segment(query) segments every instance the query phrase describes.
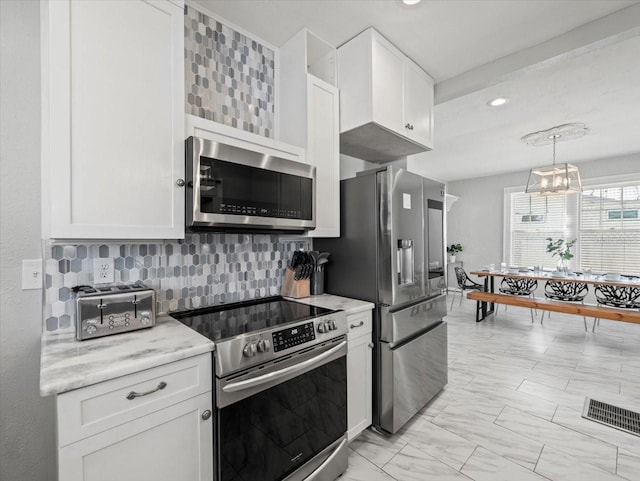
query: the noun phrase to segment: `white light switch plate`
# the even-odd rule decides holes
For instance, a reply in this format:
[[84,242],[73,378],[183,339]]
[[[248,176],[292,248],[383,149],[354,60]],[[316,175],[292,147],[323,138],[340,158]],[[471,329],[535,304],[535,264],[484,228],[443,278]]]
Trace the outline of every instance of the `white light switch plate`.
[[43,270],[42,259],[30,259],[22,261],[22,290],[41,289],[43,286]]

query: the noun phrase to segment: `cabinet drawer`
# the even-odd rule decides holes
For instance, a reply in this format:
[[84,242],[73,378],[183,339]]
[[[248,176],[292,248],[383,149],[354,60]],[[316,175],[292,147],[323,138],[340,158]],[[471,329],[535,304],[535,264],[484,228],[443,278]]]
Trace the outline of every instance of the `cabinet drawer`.
[[58,424],[58,446],[61,447],[118,425],[126,423],[147,414],[211,390],[212,386],[211,371],[211,353],[174,362],[65,393],[57,396]]
[[362,335],[370,334],[372,330],[372,314],[370,310],[369,311],[363,312],[356,314],[347,316],[348,330],[348,340],[354,339]]

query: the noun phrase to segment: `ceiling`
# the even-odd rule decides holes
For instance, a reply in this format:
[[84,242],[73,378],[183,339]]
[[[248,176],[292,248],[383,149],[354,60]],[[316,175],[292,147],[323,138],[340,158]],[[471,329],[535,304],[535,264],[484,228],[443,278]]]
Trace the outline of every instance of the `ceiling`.
[[[424,0],[412,8],[397,0],[194,0],[211,12],[277,47],[305,26],[332,45],[339,46],[369,26],[374,27],[434,77],[436,84],[435,150],[416,157],[426,174],[442,180],[454,180],[522,170],[551,163],[550,147],[530,147],[519,140],[525,134],[570,122],[585,122],[591,131],[584,138],[558,144],[558,161],[579,162],[640,152],[640,8],[640,2],[624,0],[465,0]],[[501,108],[489,108],[485,102],[496,96],[507,96],[512,100]]]

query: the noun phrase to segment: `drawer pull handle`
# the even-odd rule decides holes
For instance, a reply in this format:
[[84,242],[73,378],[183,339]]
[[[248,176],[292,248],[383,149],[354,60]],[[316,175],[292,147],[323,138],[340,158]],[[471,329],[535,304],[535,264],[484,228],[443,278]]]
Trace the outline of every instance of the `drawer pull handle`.
[[134,392],[136,391],[132,391],[126,396],[128,400],[132,400],[138,397],[140,397],[145,396],[164,389],[168,386],[166,382],[160,382],[156,388],[146,392],[140,393]]
[[210,410],[205,410],[202,414],[201,416],[203,420],[207,420],[211,417],[212,413]]
[[348,326],[352,329],[356,329],[354,328],[360,327],[364,325],[364,321],[360,321],[360,323],[356,324],[350,324],[350,326]]

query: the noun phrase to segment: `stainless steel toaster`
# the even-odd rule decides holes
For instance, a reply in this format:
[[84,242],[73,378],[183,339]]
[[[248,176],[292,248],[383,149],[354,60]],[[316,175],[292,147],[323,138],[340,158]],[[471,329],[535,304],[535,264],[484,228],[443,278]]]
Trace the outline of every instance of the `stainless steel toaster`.
[[155,325],[155,291],[141,284],[128,285],[104,286],[97,287],[87,286],[80,286],[74,289],[75,294],[76,318],[76,339],[84,340],[151,327]]

